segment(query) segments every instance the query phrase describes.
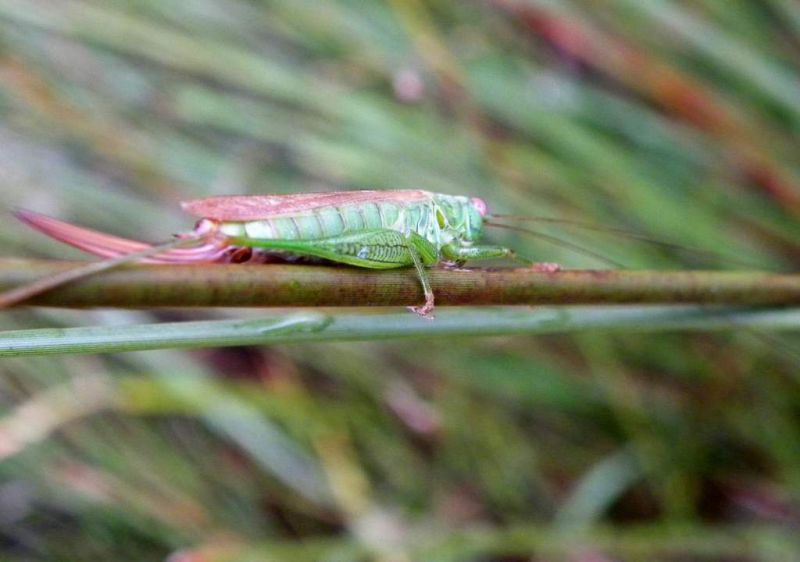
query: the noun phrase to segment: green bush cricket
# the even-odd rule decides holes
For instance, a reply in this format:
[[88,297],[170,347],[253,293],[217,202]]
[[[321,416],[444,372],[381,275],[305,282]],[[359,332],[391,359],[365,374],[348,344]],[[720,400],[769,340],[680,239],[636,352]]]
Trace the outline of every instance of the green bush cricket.
[[[485,201],[475,197],[448,195],[419,190],[396,190],[391,191],[353,191],[280,195],[223,196],[192,200],[182,203],[184,210],[199,219],[194,230],[165,244],[153,246],[90,230],[29,211],[17,211],[17,217],[34,228],[58,240],[107,259],[41,282],[0,295],[0,307],[10,305],[69,281],[130,261],[153,263],[265,263],[275,259],[316,259],[370,269],[415,268],[425,296],[425,303],[411,310],[428,317],[434,307],[434,295],[425,268],[441,264],[462,266],[466,261],[502,258],[520,259],[507,247],[479,244],[488,210]],[[549,271],[557,270],[558,266],[540,263],[537,268]]]

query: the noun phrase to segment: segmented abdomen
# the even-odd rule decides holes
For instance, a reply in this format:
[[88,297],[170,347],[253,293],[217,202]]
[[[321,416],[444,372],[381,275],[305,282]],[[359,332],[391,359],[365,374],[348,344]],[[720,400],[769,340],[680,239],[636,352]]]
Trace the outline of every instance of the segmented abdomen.
[[371,229],[388,229],[401,232],[414,231],[427,239],[438,234],[435,230],[436,222],[432,203],[427,202],[403,205],[392,202],[364,203],[313,211],[306,214],[243,222],[227,222],[222,225],[222,232],[226,235],[262,239],[303,240],[321,239]]

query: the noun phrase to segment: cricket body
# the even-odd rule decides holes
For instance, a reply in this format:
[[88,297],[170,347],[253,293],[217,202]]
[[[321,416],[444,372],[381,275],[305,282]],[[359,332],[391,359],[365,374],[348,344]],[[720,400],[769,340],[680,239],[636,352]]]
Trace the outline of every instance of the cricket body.
[[192,200],[182,203],[184,210],[200,219],[191,233],[179,235],[189,247],[175,247],[148,255],[149,245],[101,233],[26,211],[19,212],[17,216],[31,226],[61,241],[99,256],[118,260],[126,255],[137,254],[137,260],[149,263],[265,263],[275,258],[286,259],[309,258],[373,269],[415,267],[425,295],[425,304],[411,309],[424,316],[430,314],[434,306],[434,297],[425,268],[441,263],[460,265],[469,260],[514,257],[509,248],[478,244],[487,210],[485,202],[478,198],[448,195],[419,190],[395,190],[391,191],[355,191],[277,195],[224,196]]

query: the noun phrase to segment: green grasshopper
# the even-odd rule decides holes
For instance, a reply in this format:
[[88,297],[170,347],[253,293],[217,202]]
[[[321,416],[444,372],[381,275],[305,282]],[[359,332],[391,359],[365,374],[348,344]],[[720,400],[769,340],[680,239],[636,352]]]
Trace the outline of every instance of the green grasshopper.
[[[17,211],[17,217],[32,227],[58,240],[107,259],[96,267],[66,273],[65,279],[48,279],[41,284],[0,295],[0,306],[7,306],[76,278],[129,261],[153,263],[266,263],[273,260],[318,259],[370,269],[388,269],[414,266],[424,292],[425,303],[410,309],[425,317],[434,309],[434,294],[425,268],[440,264],[463,265],[466,261],[518,257],[507,247],[479,244],[488,207],[481,198],[448,195],[419,190],[395,190],[391,191],[354,191],[281,195],[224,196],[192,200],[181,203],[184,210],[200,219],[192,232],[178,236],[175,241],[156,247],[87,229],[28,211]],[[539,269],[554,271],[559,267],[551,264],[538,264]]]

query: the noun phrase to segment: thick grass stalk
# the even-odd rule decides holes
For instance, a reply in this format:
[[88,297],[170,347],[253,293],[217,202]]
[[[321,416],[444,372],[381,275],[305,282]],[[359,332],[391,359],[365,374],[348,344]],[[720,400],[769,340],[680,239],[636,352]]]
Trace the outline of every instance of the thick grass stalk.
[[[31,299],[28,304],[74,308],[95,307],[144,308],[172,307],[375,306],[416,305],[424,299],[414,270],[371,271],[356,268],[289,265],[136,265],[101,273],[63,286]],[[800,274],[778,274],[759,272],[580,270],[545,273],[526,268],[435,270],[429,271],[437,305],[640,304],[688,303],[738,305],[800,305]],[[0,259],[0,291],[64,272],[78,264],[69,262]]]

